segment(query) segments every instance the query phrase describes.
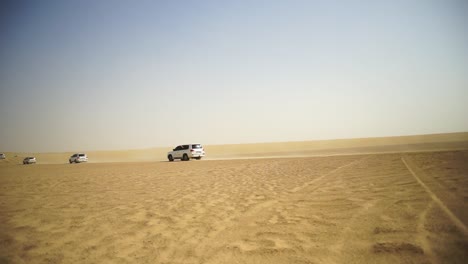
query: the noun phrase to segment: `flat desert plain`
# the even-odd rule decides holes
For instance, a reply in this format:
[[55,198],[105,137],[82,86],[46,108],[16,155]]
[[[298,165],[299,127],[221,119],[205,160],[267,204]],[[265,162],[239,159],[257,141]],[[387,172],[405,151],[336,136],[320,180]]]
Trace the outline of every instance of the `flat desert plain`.
[[240,159],[225,160],[129,162],[123,163],[53,164],[22,165],[9,163],[0,164],[0,263],[465,263],[468,258],[468,150],[436,151],[284,158]]

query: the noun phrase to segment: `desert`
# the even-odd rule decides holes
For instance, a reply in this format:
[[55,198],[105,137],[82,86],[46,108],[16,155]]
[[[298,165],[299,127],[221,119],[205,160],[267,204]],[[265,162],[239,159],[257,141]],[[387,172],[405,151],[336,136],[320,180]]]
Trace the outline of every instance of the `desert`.
[[[187,162],[167,162],[164,157],[151,161],[128,160],[134,153],[114,152],[115,162],[92,162],[81,164],[65,164],[66,160],[58,159],[66,154],[37,154],[38,157],[50,157],[48,162],[22,166],[12,158],[0,164],[0,263],[464,263],[468,255],[468,205],[468,153],[466,133],[434,137],[419,137],[421,142],[414,141],[414,137],[381,139],[381,146],[374,140],[343,141],[335,146],[326,142],[317,147],[318,142],[308,144],[284,143],[280,157],[274,157],[279,144],[239,145],[237,157],[230,146],[206,147],[207,153],[212,150],[214,158]],[[324,144],[334,147],[330,149],[323,148]],[[370,146],[375,153],[369,153]],[[364,141],[367,145],[359,147]]]
[[326,0],[302,1],[176,1],[154,0],[132,1],[59,1],[4,1],[0,6],[0,264],[108,263],[205,264],[292,264],[414,263],[425,264],[467,263],[468,257],[468,1],[348,1]]

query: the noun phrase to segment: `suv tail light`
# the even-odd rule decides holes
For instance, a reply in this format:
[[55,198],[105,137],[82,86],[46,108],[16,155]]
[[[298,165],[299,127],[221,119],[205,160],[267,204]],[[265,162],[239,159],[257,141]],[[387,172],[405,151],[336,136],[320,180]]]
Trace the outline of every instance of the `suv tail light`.
[[190,149],[191,152],[195,151],[193,150],[195,149]]

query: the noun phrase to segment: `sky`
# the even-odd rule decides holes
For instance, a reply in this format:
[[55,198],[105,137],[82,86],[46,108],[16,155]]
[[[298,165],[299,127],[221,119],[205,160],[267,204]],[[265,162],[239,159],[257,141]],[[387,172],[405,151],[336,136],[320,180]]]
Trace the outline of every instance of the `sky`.
[[227,144],[409,135],[468,131],[468,1],[435,0],[393,1],[288,1],[147,1],[105,0],[45,1],[0,1],[0,151],[42,152],[133,149],[172,146],[185,143]]

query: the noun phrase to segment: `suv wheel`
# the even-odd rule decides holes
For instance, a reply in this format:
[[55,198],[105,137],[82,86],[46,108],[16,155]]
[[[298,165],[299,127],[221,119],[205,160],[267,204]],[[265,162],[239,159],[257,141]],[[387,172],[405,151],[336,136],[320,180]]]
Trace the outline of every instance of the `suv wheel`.
[[69,163],[72,164],[73,163],[72,160],[69,160]]
[[172,155],[168,155],[168,158],[169,162],[175,161],[174,160]]
[[189,159],[188,155],[186,154],[184,154],[183,157],[182,161],[183,160],[184,161],[188,161]]

